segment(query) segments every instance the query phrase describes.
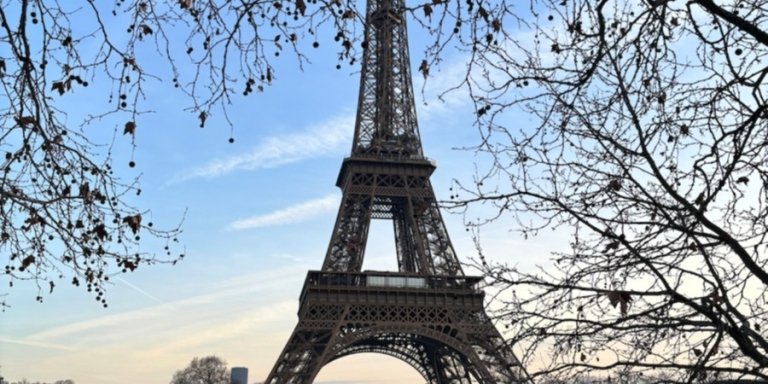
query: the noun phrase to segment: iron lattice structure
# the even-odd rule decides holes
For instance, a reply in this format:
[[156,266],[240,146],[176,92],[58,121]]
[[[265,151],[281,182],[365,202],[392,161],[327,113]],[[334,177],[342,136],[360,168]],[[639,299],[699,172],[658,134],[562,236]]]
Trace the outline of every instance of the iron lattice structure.
[[[368,0],[365,33],[365,42],[356,125],[351,156],[344,160],[337,182],[343,196],[332,236],[321,271],[309,271],[300,299],[299,322],[267,379],[268,384],[310,384],[322,367],[332,361],[355,353],[372,352],[390,355],[410,364],[431,384],[503,384],[529,382],[526,373],[484,311],[483,292],[476,287],[481,278],[465,276],[449,238],[429,179],[436,166],[423,155],[416,117],[410,72],[403,0]],[[363,272],[362,267],[369,226],[372,219],[385,219],[393,221],[398,265],[398,272]]]

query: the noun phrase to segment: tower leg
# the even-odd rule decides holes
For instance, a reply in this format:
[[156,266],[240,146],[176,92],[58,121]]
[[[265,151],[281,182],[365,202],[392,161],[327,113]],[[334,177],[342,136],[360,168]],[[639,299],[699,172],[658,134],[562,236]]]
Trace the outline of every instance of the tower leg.
[[312,331],[302,330],[298,328],[294,331],[270,374],[267,384],[310,384],[323,364],[320,360],[331,336],[331,330],[321,331],[316,330]]
[[346,272],[361,271],[364,253],[371,217],[372,195],[354,194],[348,193],[343,196],[334,230],[322,270],[331,271]]
[[454,352],[446,349],[441,349],[438,355],[434,358],[437,374],[439,378],[438,384],[446,383],[453,384],[471,384],[471,377],[464,367],[468,365],[467,359],[463,359]]

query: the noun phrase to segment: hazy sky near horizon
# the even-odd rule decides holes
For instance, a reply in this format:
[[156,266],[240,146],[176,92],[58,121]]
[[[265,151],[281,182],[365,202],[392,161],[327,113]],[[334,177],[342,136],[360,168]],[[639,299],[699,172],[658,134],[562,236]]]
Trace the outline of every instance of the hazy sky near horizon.
[[[198,129],[195,117],[182,111],[188,102],[173,92],[169,79],[149,83],[154,113],[140,118],[136,134],[135,169],[127,168],[130,144],[121,137],[116,138],[115,170],[128,179],[141,174],[142,196],[137,202],[158,226],[173,226],[186,214],[180,239],[188,256],[175,266],[165,265],[145,267],[113,279],[108,292],[109,308],[102,308],[84,289],[62,284],[41,304],[34,301],[38,289],[31,284],[16,283],[7,300],[12,307],[0,315],[0,374],[9,380],[51,381],[70,378],[78,384],[168,383],[175,371],[186,366],[193,357],[217,354],[233,366],[249,367],[249,382],[264,381],[295,325],[299,293],[307,270],[321,268],[342,193],[334,185],[341,161],[350,152],[358,90],[358,66],[335,70],[334,50],[319,50],[309,55],[313,63],[301,71],[291,55],[281,58],[273,86],[260,93],[234,99],[229,111],[236,142],[228,144],[230,128],[221,116],[213,115],[205,129]],[[423,94],[421,75],[414,76],[418,115],[425,154],[439,164],[432,180],[438,199],[448,199],[451,178],[471,181],[477,154],[454,148],[477,144],[479,137],[473,122],[473,107],[461,90],[439,100],[436,94],[457,83],[466,65],[458,53],[433,71]],[[404,363],[383,355],[363,354],[341,359],[322,369],[317,383],[423,383],[417,372]],[[545,259],[562,238],[556,233],[525,241],[510,229],[510,223],[500,222],[483,229],[484,253],[494,259],[523,264]],[[390,222],[374,221],[363,269],[392,270],[397,269]],[[460,215],[443,213],[452,241],[463,261],[475,252]],[[87,100],[76,91],[66,100],[85,114],[90,108],[108,108],[107,101]],[[410,31],[412,62],[420,62],[419,30]],[[86,129],[95,136],[109,137],[115,126],[93,126]]]

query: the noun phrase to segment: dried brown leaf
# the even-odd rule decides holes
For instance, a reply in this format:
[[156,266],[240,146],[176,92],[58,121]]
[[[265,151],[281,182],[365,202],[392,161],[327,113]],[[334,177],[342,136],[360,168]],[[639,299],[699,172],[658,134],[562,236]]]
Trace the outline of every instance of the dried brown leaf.
[[26,127],[30,125],[36,125],[37,120],[36,120],[34,116],[22,116],[20,117],[16,117],[14,118],[16,122],[19,126]]
[[617,305],[619,305],[620,311],[622,316],[625,316],[627,313],[630,305],[633,300],[631,296],[628,292],[620,291],[611,291],[606,294],[612,307],[616,308]]
[[307,8],[305,3],[304,0],[296,0],[296,9],[302,16],[305,14],[306,8]]
[[429,72],[429,66],[426,60],[422,60],[422,61],[419,67],[419,70],[425,78],[428,76]]
[[22,261],[20,268],[20,271],[22,271],[29,267],[35,261],[35,257],[30,255],[30,256],[25,257]]
[[484,19],[486,21],[488,21],[489,14],[488,13],[483,7],[480,7],[478,10],[478,15]]
[[140,214],[138,214],[131,216],[127,216],[123,218],[123,222],[129,227],[134,234],[136,234],[139,232],[141,224],[141,219],[142,219]]
[[607,244],[606,245],[603,252],[605,252],[604,253],[609,251],[618,249],[620,242],[618,241],[614,241]]
[[207,114],[205,111],[201,111],[198,117],[200,121],[200,128],[202,128],[206,125],[205,124],[207,118]]
[[108,238],[108,233],[104,224],[100,224],[96,226],[95,226],[93,230],[93,231],[96,235],[97,238],[102,241]]
[[58,81],[52,83],[52,87],[51,89],[56,91],[61,95],[63,95],[64,94],[66,90],[65,85],[63,82],[58,82]]
[[81,184],[79,188],[79,197],[80,197],[86,200],[90,200],[90,196],[91,197],[89,184],[90,183],[86,182],[82,184]]
[[136,126],[135,122],[131,121],[129,121],[125,123],[123,135],[128,134],[134,135]]
[[500,20],[498,19],[494,19],[491,24],[491,26],[494,32],[498,32],[501,30],[502,24]]

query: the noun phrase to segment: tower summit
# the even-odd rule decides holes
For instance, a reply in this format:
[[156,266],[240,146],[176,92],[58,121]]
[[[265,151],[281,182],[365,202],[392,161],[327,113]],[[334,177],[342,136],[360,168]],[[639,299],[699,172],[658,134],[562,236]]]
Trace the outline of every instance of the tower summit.
[[352,152],[352,157],[366,157],[381,160],[424,160],[418,129],[411,79],[406,30],[402,12],[403,0],[389,0],[387,1],[369,1],[366,20],[365,38],[357,116]]
[[[351,155],[344,160],[336,184],[344,193],[321,271],[309,271],[301,294],[297,325],[266,381],[270,384],[310,384],[324,365],[339,358],[356,353],[373,352],[390,355],[410,364],[431,384],[504,384],[528,382],[525,372],[484,311],[483,292],[476,287],[481,278],[465,276],[449,239],[429,178],[436,166],[423,155],[418,128],[410,72],[403,0],[367,0],[365,40],[356,124]],[[392,220],[399,271],[385,272],[363,272],[362,267],[371,219]]]

